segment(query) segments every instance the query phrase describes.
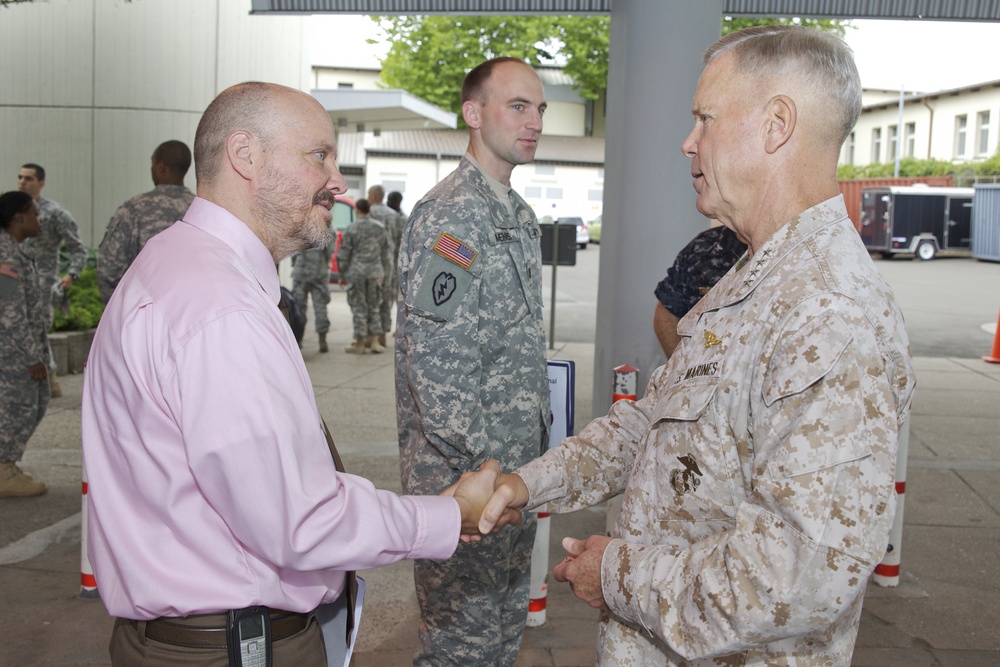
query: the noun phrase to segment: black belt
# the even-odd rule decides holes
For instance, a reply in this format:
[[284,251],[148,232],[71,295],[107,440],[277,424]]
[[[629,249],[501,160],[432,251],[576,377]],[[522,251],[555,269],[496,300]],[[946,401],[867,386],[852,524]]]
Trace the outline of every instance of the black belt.
[[[154,641],[187,648],[227,649],[226,632],[227,614],[220,613],[192,616],[180,618],[163,617],[143,622],[130,619],[123,619],[143,635],[141,624],[145,623],[144,636]],[[274,643],[298,633],[306,628],[313,615],[276,610],[271,610],[270,615],[271,638]]]

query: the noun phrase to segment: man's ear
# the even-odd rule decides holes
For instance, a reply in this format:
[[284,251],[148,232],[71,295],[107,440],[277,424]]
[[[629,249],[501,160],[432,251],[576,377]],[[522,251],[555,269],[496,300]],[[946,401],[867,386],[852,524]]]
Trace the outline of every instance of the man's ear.
[[476,101],[468,100],[462,104],[462,112],[463,118],[467,125],[472,129],[479,129],[481,125],[480,112],[480,106]]
[[258,141],[253,135],[245,131],[238,131],[229,135],[226,144],[226,151],[227,157],[234,170],[247,180],[251,180],[254,176],[259,163],[254,165],[254,160],[258,155]]
[[797,110],[794,101],[786,95],[777,95],[767,102],[767,125],[765,133],[765,150],[770,154],[774,153],[790,139],[795,129],[797,118]]

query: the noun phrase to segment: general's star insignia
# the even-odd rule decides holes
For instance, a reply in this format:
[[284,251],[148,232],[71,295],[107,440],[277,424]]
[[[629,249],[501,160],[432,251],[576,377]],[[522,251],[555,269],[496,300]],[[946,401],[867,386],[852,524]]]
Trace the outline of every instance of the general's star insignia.
[[704,334],[705,338],[705,348],[721,344],[721,339],[713,332],[706,330]]

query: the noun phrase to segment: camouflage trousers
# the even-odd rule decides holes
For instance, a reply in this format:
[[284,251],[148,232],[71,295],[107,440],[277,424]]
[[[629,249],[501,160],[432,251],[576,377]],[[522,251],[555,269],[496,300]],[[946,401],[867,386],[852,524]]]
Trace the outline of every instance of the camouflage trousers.
[[380,304],[380,314],[382,331],[386,333],[390,332],[392,327],[392,311],[395,306],[399,289],[398,274],[394,269],[386,278],[386,284]]
[[21,459],[31,436],[44,416],[50,399],[49,382],[39,382],[32,379],[26,366],[11,368],[5,367],[0,370],[0,462],[15,462]]
[[327,310],[330,300],[328,277],[300,280],[293,280],[292,293],[301,310],[302,314],[308,319],[307,297],[311,295],[312,299],[315,319],[315,329],[318,334],[323,334],[328,332],[330,328],[330,322]]
[[523,523],[518,526],[508,526],[496,534],[484,537],[480,542],[460,543],[453,557],[446,561],[417,560],[414,564],[414,575],[421,616],[418,634],[422,645],[413,660],[414,667],[488,665],[492,667],[511,667],[517,658],[527,615],[530,586],[530,563],[537,522],[534,514],[525,513]]
[[347,285],[347,300],[352,312],[354,339],[360,339],[383,333],[380,314],[380,308],[382,293],[381,279],[360,277],[350,279]]

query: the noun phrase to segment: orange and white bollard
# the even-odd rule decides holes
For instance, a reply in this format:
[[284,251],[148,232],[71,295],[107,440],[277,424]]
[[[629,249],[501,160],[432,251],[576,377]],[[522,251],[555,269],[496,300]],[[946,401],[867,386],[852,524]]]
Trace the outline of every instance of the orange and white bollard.
[[[622,400],[637,400],[637,387],[638,369],[630,365],[626,364],[614,368],[613,390],[612,403]],[[606,535],[611,536],[613,528],[621,509],[623,500],[620,494],[608,500],[606,519]]]
[[81,536],[81,587],[80,596],[84,598],[99,598],[99,593],[91,564],[87,553],[88,541],[88,482],[84,468],[82,478]]
[[874,569],[873,580],[877,585],[885,587],[894,587],[898,586],[900,574],[901,550],[903,523],[903,513],[904,505],[910,417],[908,415],[899,434],[896,474],[896,511],[884,560]]
[[531,578],[528,611],[526,622],[527,627],[541,627],[546,621],[548,563],[550,531],[550,513],[538,513],[536,533],[531,560]]
[[995,332],[993,345],[991,354],[982,357],[983,360],[992,363],[1000,363],[1000,316],[998,316],[997,326]]

